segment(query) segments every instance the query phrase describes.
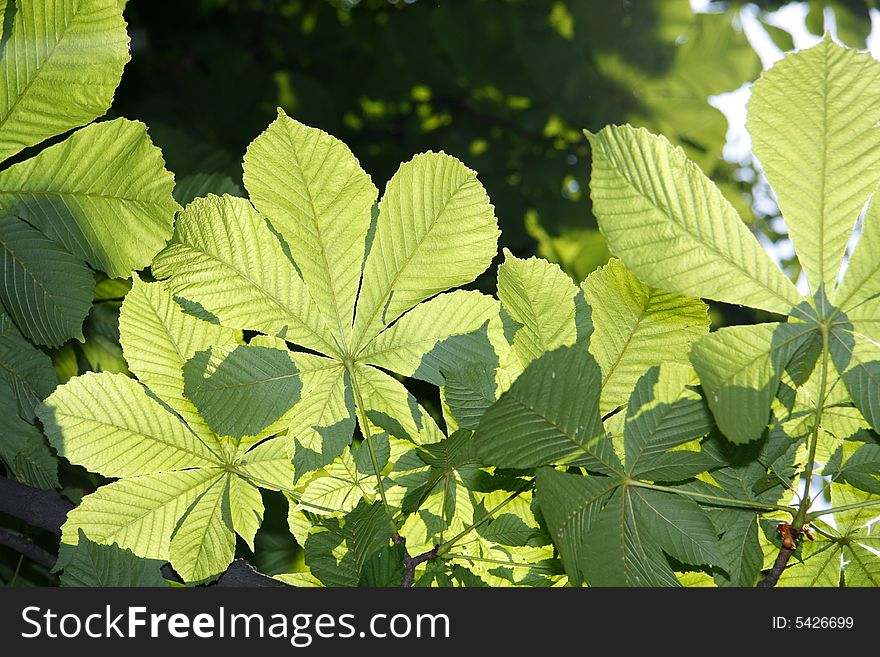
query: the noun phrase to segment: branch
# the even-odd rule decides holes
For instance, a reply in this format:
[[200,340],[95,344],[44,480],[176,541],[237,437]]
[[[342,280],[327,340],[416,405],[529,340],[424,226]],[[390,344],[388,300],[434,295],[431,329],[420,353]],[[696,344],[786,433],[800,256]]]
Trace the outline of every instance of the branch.
[[764,579],[757,584],[757,588],[771,588],[775,586],[783,572],[794,550],[783,547],[781,547],[773,566]]
[[257,587],[261,588],[276,587],[287,587],[288,585],[281,581],[258,572],[249,562],[242,558],[236,558],[227,569],[213,585],[219,587]]
[[[31,525],[60,536],[62,526],[66,520],[68,512],[75,506],[54,491],[42,490],[31,487],[0,476],[0,512],[19,519]],[[235,559],[212,586],[227,587],[255,587],[288,586],[282,582],[260,573],[244,559]],[[23,554],[50,569],[55,565],[56,557],[30,541],[27,538],[0,530],[0,545],[5,545]],[[167,563],[162,569],[163,576],[171,580],[182,581]]]
[[74,508],[73,504],[63,498],[55,490],[42,490],[25,485],[0,476],[0,513],[4,513],[19,519],[31,525],[60,536],[62,526],[66,520],[68,512]]
[[8,547],[31,559],[33,561],[49,569],[53,567],[57,558],[52,554],[33,542],[25,536],[0,530],[0,545]]
[[414,557],[410,555],[405,546],[406,539],[395,532],[392,536],[392,542],[403,546],[404,554],[404,573],[401,584],[402,589],[412,587],[417,566],[428,561],[436,560],[438,557],[439,546],[437,544],[430,550]]

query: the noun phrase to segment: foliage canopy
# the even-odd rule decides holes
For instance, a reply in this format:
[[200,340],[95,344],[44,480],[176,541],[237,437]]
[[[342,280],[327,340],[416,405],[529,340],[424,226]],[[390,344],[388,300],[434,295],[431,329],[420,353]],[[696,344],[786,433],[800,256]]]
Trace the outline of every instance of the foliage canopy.
[[[873,196],[880,167],[873,109],[880,91],[880,63],[827,38],[812,48],[787,55],[753,85],[747,127],[789,228],[809,295],[770,259],[725,192],[702,172],[692,135],[667,138],[626,123],[589,133],[591,206],[613,258],[575,282],[568,267],[503,248],[496,211],[478,174],[449,153],[425,151],[400,164],[381,194],[346,143],[279,110],[276,119],[248,145],[242,163],[242,186],[209,175],[177,187],[142,124],[120,119],[90,123],[107,110],[128,55],[125,27],[117,0],[20,0],[8,7],[0,74],[8,76],[0,104],[0,154],[12,161],[0,171],[0,241],[4,255],[0,304],[0,455],[11,478],[47,489],[60,489],[57,455],[82,468],[87,484],[63,526],[56,570],[63,585],[164,586],[166,561],[185,584],[211,583],[243,552],[281,581],[298,586],[578,586],[783,585],[880,585],[876,523],[880,506],[880,304],[880,212]],[[749,306],[773,321],[711,329],[708,301]],[[41,54],[19,44],[35,30],[53,47]],[[606,53],[604,65],[636,77],[630,65]],[[816,507],[820,472],[832,506]],[[678,57],[695,57],[709,45],[700,39]],[[20,153],[72,129],[72,133],[39,150]],[[480,291],[494,274],[494,296]]]

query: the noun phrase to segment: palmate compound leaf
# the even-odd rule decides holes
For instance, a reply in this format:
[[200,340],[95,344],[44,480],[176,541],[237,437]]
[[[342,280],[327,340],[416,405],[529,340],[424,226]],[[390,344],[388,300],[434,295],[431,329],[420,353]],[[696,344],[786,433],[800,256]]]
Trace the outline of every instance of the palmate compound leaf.
[[607,477],[565,474],[549,468],[540,468],[537,475],[537,495],[549,529],[571,581],[575,583],[586,582],[593,586],[680,586],[663,552],[685,563],[723,565],[716,532],[705,512],[693,501],[683,496],[628,486]]
[[[132,373],[141,379],[140,383],[121,374],[99,373],[76,377],[56,389],[37,411],[55,449],[67,458],[105,476],[120,478],[85,497],[63,526],[62,544],[77,545],[80,529],[93,542],[116,545],[144,558],[167,560],[188,583],[208,580],[225,570],[233,556],[235,532],[251,544],[264,509],[256,486],[272,489],[287,488],[294,476],[283,438],[264,439],[265,435],[239,443],[214,434],[185,396],[182,367],[188,354],[207,348],[213,340],[233,348],[238,334],[183,313],[162,283],[144,283],[136,279],[122,309],[121,337]],[[155,390],[144,388],[143,384],[155,385]]]
[[[876,400],[880,390],[880,350],[876,345],[876,323],[880,317],[880,305],[875,297],[880,281],[876,252],[880,218],[873,198],[864,217],[860,238],[840,285],[836,285],[846,246],[861,210],[876,187],[880,163],[875,105],[880,95],[880,64],[870,56],[836,45],[829,35],[815,47],[783,59],[756,83],[750,102],[750,126],[757,154],[777,195],[799,257],[813,290],[826,289],[833,303],[828,312],[834,324],[830,338],[831,357],[853,401],[873,427],[879,426],[880,414]],[[802,140],[805,129],[810,132],[809,142]]]
[[[764,162],[813,292],[807,303],[799,300],[788,280],[764,257],[731,208],[719,201],[719,193],[684,156],[661,138],[627,127],[606,129],[591,138],[594,149],[592,192],[597,215],[612,249],[648,282],[673,290],[791,315],[804,329],[786,326],[738,327],[705,337],[695,345],[691,358],[704,386],[719,427],[735,442],[753,441],[762,434],[781,371],[794,367],[794,385],[802,385],[822,352],[821,332],[829,333],[827,349],[854,403],[874,427],[879,420],[875,403],[880,390],[880,354],[877,349],[880,277],[876,262],[880,217],[873,202],[868,206],[859,240],[841,283],[837,286],[844,250],[859,214],[876,185],[878,162],[872,98],[880,97],[880,66],[871,57],[841,48],[827,38],[813,48],[788,55],[754,85],[748,117],[757,156]],[[648,258],[647,244],[655,245],[658,238],[667,246],[656,250],[662,257]],[[730,270],[718,257],[740,268],[740,275]],[[715,275],[704,269],[714,261]]]
[[[319,130],[306,127],[282,113],[250,147],[245,160],[245,185],[254,204],[227,196],[195,200],[181,213],[172,242],[155,260],[152,271],[178,296],[198,304],[224,325],[282,337],[288,342],[317,352],[338,365],[302,377],[303,402],[282,416],[295,463],[305,471],[329,464],[351,440],[354,425],[367,418],[363,432],[384,433],[421,442],[436,442],[443,437],[435,423],[398,381],[380,371],[375,366],[443,385],[442,370],[453,370],[473,357],[498,364],[497,350],[506,348],[495,300],[475,292],[453,292],[420,302],[452,286],[469,282],[487,266],[495,253],[498,231],[492,208],[474,172],[446,154],[426,153],[403,165],[389,182],[375,218],[375,235],[366,243],[376,191],[350,151],[341,142]],[[222,405],[212,403],[201,409],[209,423],[216,423]],[[274,413],[262,417],[271,423]]]
[[[739,303],[787,314],[802,300],[794,287],[779,269],[775,266],[721,194],[684,154],[662,138],[628,126],[608,127],[590,138],[593,150],[592,196],[597,217],[611,249],[644,280],[663,289],[733,303]],[[738,443],[758,439],[766,425],[770,403],[778,387],[778,377],[796,350],[779,350],[763,339],[777,331],[777,325],[766,325],[762,328],[738,327],[703,337],[695,342],[689,357],[706,388],[713,414],[727,437]],[[778,332],[798,331],[779,325]],[[750,346],[747,353],[739,352],[743,344]],[[762,389],[750,390],[751,384],[761,384]],[[719,348],[726,359],[716,359]],[[792,344],[786,340],[778,340],[786,347]]]
[[[695,451],[678,451],[674,448],[704,436],[713,427],[707,409],[695,389],[696,379],[689,367],[672,363],[653,368],[640,378],[630,398],[624,422],[624,463],[618,460],[598,416],[597,368],[585,349],[577,346],[558,349],[534,362],[484,416],[474,441],[483,461],[507,467],[530,467],[580,464],[600,474],[586,476],[565,474],[545,467],[537,471],[537,499],[568,574],[574,582],[586,581],[593,585],[679,585],[663,553],[688,564],[725,566],[716,532],[708,516],[694,501],[683,495],[650,489],[654,480],[682,481],[713,467],[713,460]],[[584,457],[584,439],[570,426],[584,426],[571,418],[572,408],[589,407],[599,426],[589,447],[589,459]],[[577,369],[593,370],[593,377],[576,376]],[[537,401],[523,413],[523,400]],[[583,402],[585,397],[594,399],[593,404]],[[526,394],[527,385],[536,387]]]

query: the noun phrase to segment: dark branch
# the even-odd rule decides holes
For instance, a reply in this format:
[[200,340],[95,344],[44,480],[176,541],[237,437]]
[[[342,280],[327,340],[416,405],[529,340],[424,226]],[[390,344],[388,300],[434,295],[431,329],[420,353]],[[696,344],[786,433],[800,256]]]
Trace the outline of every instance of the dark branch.
[[409,554],[405,546],[405,538],[395,532],[392,537],[392,540],[395,544],[404,545],[404,573],[400,587],[407,588],[412,587],[414,580],[416,567],[422,563],[437,559],[438,555],[439,545],[436,545],[430,550],[414,557]]
[[758,588],[771,588],[776,585],[786,566],[794,550],[782,546],[773,566],[763,580],[758,583]]
[[242,558],[238,558],[233,561],[227,569],[213,585],[220,587],[286,587],[288,585],[281,581],[258,572],[249,562]]
[[55,556],[30,540],[25,536],[0,530],[0,545],[8,547],[31,559],[33,561],[49,569],[53,567],[56,561]]
[[42,490],[25,485],[0,476],[0,512],[13,516],[31,525],[60,536],[61,532],[61,527],[65,522],[68,512],[74,508],[73,504],[63,498],[55,490]]
[[[37,489],[0,476],[0,512],[19,519],[29,524],[59,536],[68,513],[75,506],[55,492]],[[286,586],[283,582],[261,574],[243,559],[236,559],[213,585],[223,587],[253,587]],[[53,567],[56,560],[55,556],[34,544],[23,536],[19,536],[0,530],[0,544],[5,545],[22,553],[48,568]],[[177,581],[182,581],[167,563],[162,569],[163,577]]]

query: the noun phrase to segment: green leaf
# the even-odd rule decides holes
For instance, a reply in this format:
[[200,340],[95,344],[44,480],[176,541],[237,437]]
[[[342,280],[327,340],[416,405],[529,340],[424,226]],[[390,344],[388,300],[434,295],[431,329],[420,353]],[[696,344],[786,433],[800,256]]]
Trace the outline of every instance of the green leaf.
[[387,547],[394,529],[391,520],[380,503],[370,505],[362,501],[356,508],[341,519],[335,518],[326,519],[307,539],[304,546],[306,564],[310,567],[312,574],[327,586],[354,587],[360,582],[362,570],[369,559],[383,548]]
[[577,341],[575,298],[578,290],[571,280],[559,267],[539,258],[518,259],[505,248],[504,253],[505,259],[498,269],[498,296],[505,311],[519,326],[513,336],[512,344],[517,356],[524,367],[542,355],[559,347],[572,345]]
[[591,182],[593,209],[611,250],[645,283],[671,292],[749,306],[786,314],[801,301],[801,296],[788,278],[778,269],[740,219],[735,210],[699,169],[689,161],[682,150],[671,145],[665,138],[628,126],[612,126],[590,136],[593,156]]
[[71,511],[62,529],[62,543],[75,546],[80,528],[93,541],[105,544],[118,543],[119,547],[130,550],[141,557],[169,560],[169,548],[172,534],[182,516],[201,494],[226,474],[220,467],[169,472],[120,480],[101,487],[95,492],[85,496],[79,506]]
[[[845,586],[850,587],[880,587],[880,560],[876,553],[857,543],[851,543],[843,547],[843,558],[846,562],[845,573]],[[870,546],[876,549],[876,545]]]
[[841,578],[841,550],[836,544],[821,540],[813,542],[807,541],[802,544],[801,560],[789,566],[778,580],[777,587],[839,587]]
[[665,292],[643,284],[616,259],[612,259],[607,265],[593,272],[582,284],[585,299],[591,310],[593,329],[589,347],[602,371],[602,390],[600,409],[604,415],[626,402],[638,379],[648,368],[658,363],[662,356],[662,361],[686,363],[690,344],[708,332],[707,306],[699,300]]
[[332,462],[351,443],[355,425],[355,410],[351,387],[347,383],[348,374],[342,365],[326,358],[327,367],[304,373],[302,379],[303,387],[300,400],[290,414],[287,435],[297,478],[308,472],[322,467]]
[[227,196],[219,197],[211,195],[203,199],[196,199],[179,215],[172,241],[154,260],[152,268],[157,278],[168,279],[167,285],[174,294],[195,302],[218,319],[221,324],[232,328],[257,330],[269,334],[283,332],[286,339],[323,353],[336,354],[334,341],[300,277],[264,218],[245,200]]
[[298,402],[302,386],[299,370],[287,351],[260,346],[242,345],[213,347],[195,354],[183,368],[185,396],[194,403],[200,414],[216,434],[237,438],[256,435],[280,418]]
[[17,412],[27,419],[32,419],[37,405],[52,392],[57,383],[51,360],[48,356],[34,347],[13,329],[10,322],[7,332],[2,331],[2,324],[7,317],[0,310],[0,388],[5,388],[4,397],[8,393],[9,398],[17,407]]
[[880,172],[880,134],[875,128],[880,115],[874,108],[880,100],[880,64],[871,55],[842,47],[827,35],[817,46],[788,55],[777,63],[753,85],[748,108],[748,126],[754,150],[774,191],[799,258],[813,291],[823,287],[830,294],[834,288],[847,243],[860,212],[877,183]]
[[129,277],[131,270],[146,267],[171,234],[174,213],[178,207],[172,196],[173,176],[165,170],[161,152],[151,143],[144,124],[121,119],[88,125],[60,143],[50,146],[26,161],[11,165],[0,173],[0,212],[21,217],[48,237],[60,243],[75,256],[113,277]]
[[482,364],[474,364],[449,372],[444,372],[446,383],[444,390],[444,399],[460,428],[476,430],[482,417],[496,400],[496,384],[494,371]]
[[484,415],[474,438],[479,453],[486,463],[509,468],[529,468],[552,464],[579,465],[598,469],[604,472],[619,472],[620,465],[605,434],[599,413],[599,399],[600,371],[594,360],[582,346],[559,348],[533,362],[513,384]]
[[201,438],[211,444],[215,439],[205,420],[201,417],[192,402],[184,397],[183,365],[196,353],[214,345],[236,344],[239,335],[237,331],[204,321],[184,313],[163,283],[144,283],[135,275],[132,289],[126,296],[121,308],[119,322],[120,340],[125,358],[132,373],[158,397],[180,415],[190,428]]
[[578,564],[586,582],[592,586],[663,586],[676,587],[680,585],[654,537],[641,525],[636,509],[639,500],[633,498],[627,489],[619,489],[614,493],[583,535],[577,552]]
[[83,333],[85,341],[80,348],[91,371],[130,374],[119,340],[120,336],[118,326],[119,312],[122,303],[117,301],[108,301],[92,304],[83,326]]
[[870,338],[856,331],[852,333],[836,326],[830,331],[829,344],[831,358],[853,401],[870,425],[876,429],[880,427],[880,345]]
[[402,165],[390,181],[380,202],[375,234],[364,265],[363,280],[357,306],[352,345],[357,352],[387,325],[420,302],[444,290],[470,282],[488,266],[496,252],[499,233],[492,206],[474,172],[454,158],[443,153],[424,153]]
[[358,586],[380,588],[400,587],[404,573],[404,562],[405,546],[401,544],[395,544],[379,550],[366,561],[361,571]]
[[58,487],[58,459],[49,447],[41,431],[35,426],[36,408],[53,390],[57,382],[51,360],[22,337],[15,329],[9,317],[0,310],[0,458],[5,463],[8,475],[17,480],[37,488],[50,489]]
[[350,345],[354,307],[365,251],[365,241],[371,222],[371,209],[379,193],[347,146],[337,139],[318,129],[308,127],[290,118],[279,108],[277,119],[250,144],[244,159],[244,181],[255,207],[267,217],[286,240],[294,260],[326,323],[341,345]]
[[0,60],[0,160],[4,160],[25,148],[89,122],[103,114],[110,106],[124,66],[129,60],[129,41],[118,3],[114,0],[83,0],[76,2],[61,0],[16,0],[13,25]]
[[771,403],[777,392],[783,371],[797,351],[810,340],[814,329],[810,325],[798,323],[778,324],[768,323],[723,328],[698,340],[692,347],[691,360],[699,376],[707,402],[719,427],[726,437],[736,443],[745,443],[759,438],[767,426]]
[[87,373],[58,388],[39,408],[38,414],[50,441],[60,455],[93,471],[109,477],[124,477],[222,465],[219,457],[191,432],[173,415],[147,394],[140,384],[124,375],[105,373]]
[[291,487],[294,477],[294,470],[286,448],[286,438],[282,436],[270,439],[263,442],[240,455],[235,469],[242,477],[257,484],[261,487],[273,490],[284,490]]
[[[838,532],[843,536],[854,536],[858,535],[863,538],[869,531],[868,525],[872,524],[880,515],[880,504],[876,505],[859,507],[836,512],[833,516]],[[859,490],[844,484],[832,482],[830,493],[830,500],[834,506],[846,506],[870,501],[878,502],[878,496],[872,493]]]
[[640,463],[638,475],[639,479],[656,482],[664,481],[671,482],[681,482],[718,467],[718,460],[702,451],[676,450]]
[[[397,438],[409,440],[418,444],[426,444],[438,442],[443,438],[443,434],[430,414],[420,405],[412,394],[397,380],[384,372],[368,366],[357,365],[355,372],[363,403],[363,409],[369,424],[369,434],[374,435],[384,432]],[[361,427],[362,433],[366,436],[366,431]]]
[[94,278],[84,263],[23,221],[11,216],[0,217],[0,262],[3,284],[0,288],[0,302],[24,334],[37,343],[49,346],[59,346],[71,337],[83,340],[82,324],[91,306]]
[[[821,523],[823,532],[815,536],[815,541],[803,541],[801,545],[801,561],[789,566],[779,580],[779,586],[841,586],[841,578],[846,586],[880,586],[880,558],[876,554],[876,538],[871,535],[871,529],[880,514],[880,505],[867,505],[840,511],[833,514],[834,526]],[[877,496],[835,481],[830,487],[830,498],[832,505],[841,507],[877,501]]]
[[730,511],[726,517],[726,527],[719,543],[723,562],[727,564],[724,572],[718,571],[715,576],[715,581],[720,586],[751,587],[755,585],[762,567],[763,557],[758,538],[758,527],[757,516],[754,512],[742,511]]
[[164,562],[153,559],[142,559],[130,551],[119,548],[116,544],[107,545],[91,542],[80,529],[78,542],[75,547],[62,544],[56,569],[64,569],[59,581],[62,587],[166,587],[170,584],[162,577],[160,569]]
[[375,480],[372,476],[367,477],[360,474],[350,451],[346,449],[341,456],[324,468],[322,473],[308,484],[300,497],[298,506],[303,509],[321,515],[329,515],[338,511],[347,512],[353,510],[366,494],[372,494]]
[[235,536],[231,528],[233,523],[230,507],[230,475],[226,474],[219,477],[201,493],[183,516],[170,541],[169,559],[176,572],[187,582],[203,582],[223,572],[234,557]]
[[0,458],[5,464],[9,476],[23,483],[42,489],[54,489],[59,486],[58,475],[58,459],[48,446],[44,437],[37,427],[16,414],[15,401],[11,395],[6,396],[7,391],[0,385],[0,451]]
[[663,552],[685,563],[696,565],[725,565],[715,529],[706,513],[693,501],[683,496],[623,485],[619,478],[565,474],[546,468],[537,471],[537,495],[543,516],[569,576],[574,583],[585,581],[592,586],[680,586]]
[[[689,367],[673,363],[665,363],[649,370],[638,381],[628,404],[624,429],[624,442],[626,458],[626,471],[633,477],[646,478],[649,471],[655,479],[660,479],[657,469],[671,469],[673,465],[680,467],[689,465],[685,453],[668,452],[673,448],[705,435],[712,429],[713,425],[704,401],[695,390],[697,382],[693,372]],[[677,455],[686,458],[676,463],[669,458]]]
[[262,522],[265,511],[261,494],[257,486],[239,477],[230,477],[228,493],[229,513],[229,520],[236,533],[242,537],[251,550],[255,551],[254,540]]
[[528,526],[519,516],[509,513],[499,514],[496,519],[478,529],[481,535],[487,540],[507,546],[522,546],[529,545],[531,541],[540,536],[540,532],[534,528]]
[[843,280],[834,293],[831,300],[842,312],[849,314],[852,319],[861,318],[876,319],[876,305],[868,302],[880,296],[880,263],[876,256],[880,249],[880,202],[874,194],[865,214],[860,236],[847,263]]
[[359,361],[367,363],[441,386],[445,384],[441,371],[454,370],[470,362],[499,363],[496,349],[501,350],[505,344],[502,329],[498,319],[499,305],[497,301],[479,292],[458,290],[443,294],[417,306],[380,334],[365,347],[358,357]]
[[694,565],[719,565],[723,567],[727,565],[720,552],[716,531],[707,514],[692,500],[682,495],[677,495],[641,488],[633,488],[627,491],[632,500],[636,521],[656,542],[663,551],[681,562]]
[[880,445],[872,442],[861,446],[847,459],[835,478],[863,491],[880,495]]

